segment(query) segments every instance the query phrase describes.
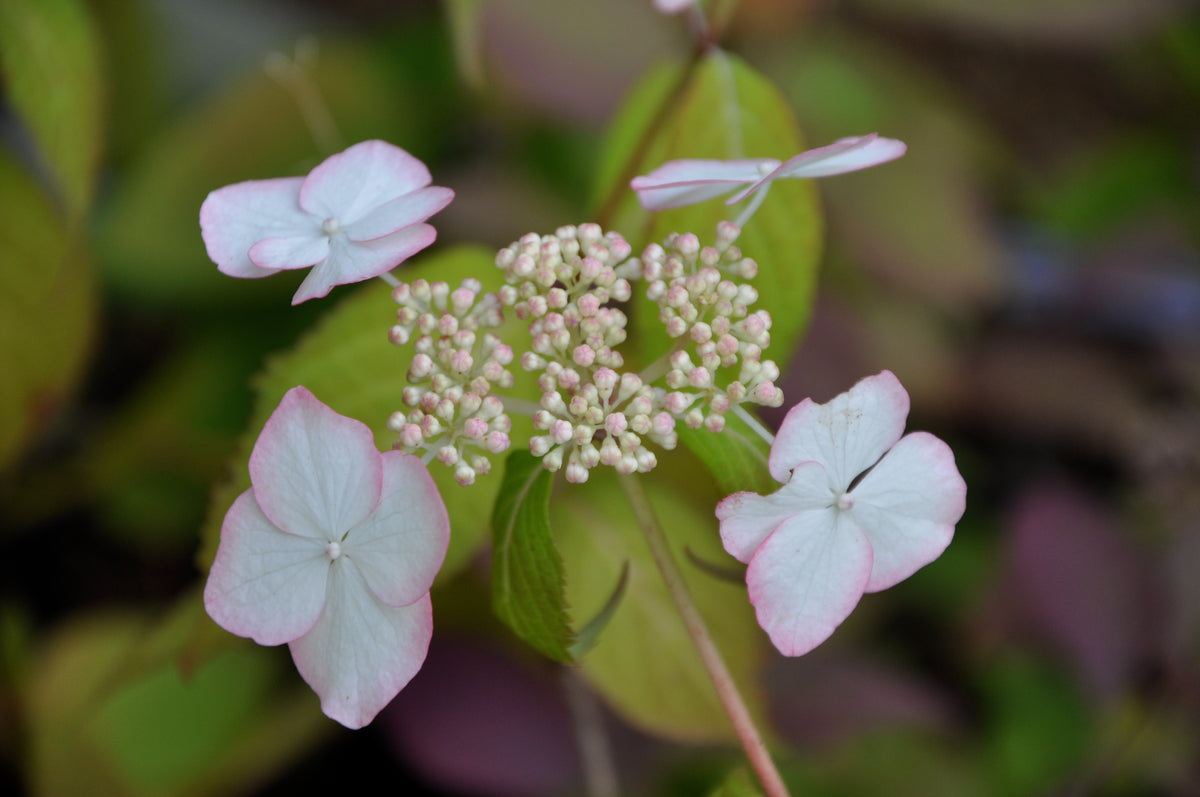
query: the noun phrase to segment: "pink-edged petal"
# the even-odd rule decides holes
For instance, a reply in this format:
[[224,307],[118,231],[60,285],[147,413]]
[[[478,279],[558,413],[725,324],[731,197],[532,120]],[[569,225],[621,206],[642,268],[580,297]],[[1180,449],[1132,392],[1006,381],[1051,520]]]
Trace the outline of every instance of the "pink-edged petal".
[[428,593],[406,607],[389,607],[374,597],[360,572],[349,559],[342,557],[331,568],[324,612],[310,632],[289,645],[299,673],[320,698],[322,710],[329,717],[350,728],[360,728],[368,724],[418,672],[425,659],[432,633],[432,610]]
[[261,645],[276,645],[294,640],[309,632],[318,620],[324,603],[329,560],[324,553],[325,542],[287,533],[275,527],[261,510],[252,491],[248,489],[235,500],[224,520],[218,549],[204,591],[204,603],[209,614],[216,623],[232,633],[253,639]]
[[928,433],[916,432],[903,437],[853,491],[854,505],[850,513],[871,542],[874,552],[874,566],[865,591],[874,592],[895,585],[938,557],[951,541],[955,525],[965,511],[966,485],[956,467],[952,451],[944,442]]
[[322,219],[335,218],[344,226],[352,224],[383,204],[428,185],[432,179],[425,164],[401,148],[380,140],[369,140],[354,145],[319,164],[304,180],[299,199],[299,206]]
[[407,227],[391,235],[365,242],[353,242],[341,233],[330,238],[331,253],[327,259],[312,269],[293,296],[292,305],[327,295],[334,286],[359,282],[386,273],[409,257],[433,243],[436,238],[436,231],[432,226],[421,223]]
[[844,138],[825,146],[805,151],[785,161],[772,171],[728,200],[728,204],[735,204],[775,179],[788,178],[818,178],[837,175],[867,168],[899,158],[906,152],[906,144],[898,140],[880,137],[873,133],[865,136]]
[[757,180],[763,172],[772,170],[779,162],[770,159],[720,160],[685,159],[666,162],[647,175],[636,177],[631,181],[631,188],[636,191],[643,207],[649,210],[660,210],[685,206],[717,197],[727,193],[738,185]]
[[450,536],[450,524],[444,503],[430,474],[419,458],[396,451],[383,452],[383,490],[379,505],[365,520],[348,533],[344,546],[345,554],[355,562],[375,596],[388,605],[401,606],[412,603],[428,592],[445,556]]
[[364,242],[380,238],[427,219],[445,207],[454,197],[454,193],[451,189],[438,186],[430,186],[402,196],[381,205],[354,223],[342,227],[347,237],[353,242]]
[[249,461],[249,469],[255,497],[267,517],[280,528],[293,533],[322,540],[322,545],[338,540],[370,514],[378,502],[382,485],[382,463],[369,427],[357,420],[340,415],[322,403],[305,387],[295,387],[288,391],[266,423],[255,445]]
[[870,543],[845,513],[830,509],[804,512],[785,520],[760,546],[750,563],[746,577],[751,603],[755,606],[757,619],[779,651],[788,656],[802,656],[827,639],[859,602],[871,572],[872,554]]
[[811,460],[823,464],[841,490],[847,489],[853,479],[876,462],[902,435],[909,408],[908,394],[895,376],[887,370],[863,379],[848,391],[819,406],[807,398],[788,412],[772,445],[768,463],[771,476],[782,482],[787,480],[789,471],[798,463]]
[[210,193],[200,208],[200,227],[208,255],[223,273],[238,278],[260,278],[277,272],[261,268],[250,260],[249,251],[253,245],[264,238],[286,236],[301,233],[311,226],[313,219],[299,207],[298,198],[303,178],[296,177],[243,182],[218,189]]
[[268,238],[258,241],[249,250],[249,258],[255,265],[272,271],[298,269],[312,266],[324,260],[329,255],[329,239],[315,224],[311,234],[281,238]]
[[835,497],[831,491],[827,473],[819,463],[807,462],[796,466],[787,484],[771,495],[763,496],[749,492],[739,492],[724,499],[716,507],[721,539],[726,551],[739,561],[747,564],[764,540],[786,519],[805,510],[830,508]]

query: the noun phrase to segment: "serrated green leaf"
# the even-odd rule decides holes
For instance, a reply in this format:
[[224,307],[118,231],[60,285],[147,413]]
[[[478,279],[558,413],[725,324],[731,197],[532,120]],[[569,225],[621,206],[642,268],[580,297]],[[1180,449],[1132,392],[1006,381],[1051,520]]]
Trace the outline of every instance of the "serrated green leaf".
[[[791,111],[779,92],[763,77],[734,56],[718,51],[703,58],[688,74],[676,66],[653,72],[631,95],[610,131],[598,168],[599,202],[606,225],[627,235],[636,250],[673,232],[695,232],[703,241],[712,241],[718,221],[735,218],[738,211],[717,200],[657,213],[642,210],[627,182],[633,176],[647,173],[668,160],[690,158],[790,157],[804,148]],[[760,297],[756,308],[766,309],[772,316],[771,346],[764,356],[785,363],[805,328],[812,307],[820,245],[820,215],[815,192],[809,181],[780,180],[739,238],[738,246],[758,263],[759,273],[753,283]],[[681,433],[681,440],[711,469],[724,491],[772,488],[765,470],[765,445],[739,421],[730,420],[730,434]],[[635,292],[631,315],[638,355],[648,363],[671,347],[658,319],[659,306]]]
[[627,562],[622,569],[616,586],[612,594],[601,610],[579,630],[574,641],[569,650],[573,659],[578,659],[587,653],[598,641],[603,631],[607,626],[625,594],[629,579],[629,565]]
[[54,178],[71,220],[78,220],[88,209],[93,195],[102,145],[104,89],[102,62],[96,34],[85,3],[80,0],[6,0],[0,4],[0,67],[4,74],[9,102],[29,129],[41,155]]
[[526,451],[514,451],[506,461],[504,478],[493,514],[494,537],[491,580],[493,610],[518,636],[552,659],[566,663],[573,661],[569,648],[572,642],[564,592],[563,564],[552,537],[549,516],[549,504],[554,475],[543,467],[540,460]]
[[709,793],[708,797],[762,797],[762,793],[754,776],[746,768],[738,768],[733,771],[714,789]]
[[15,459],[56,412],[79,377],[90,349],[95,315],[95,286],[90,261],[77,235],[71,233],[39,186],[4,151],[0,153],[0,246],[0,469]]
[[[655,735],[691,742],[732,741],[734,737],[727,717],[676,608],[664,586],[644,537],[612,471],[597,467],[585,485],[574,485],[551,504],[551,521],[567,573],[567,600],[580,613],[603,605],[626,562],[630,570],[627,592],[594,648],[579,662],[583,675],[614,709],[635,725]],[[756,624],[744,587],[723,582],[686,565],[681,568],[696,603],[752,713],[762,716],[763,696],[755,678],[765,652],[765,637]],[[725,561],[712,508],[716,491],[702,477],[690,480],[685,497],[656,472],[636,477],[649,480],[647,493],[677,561],[682,561],[688,548],[709,561]],[[659,470],[692,467],[675,454],[660,458]]]
[[[288,352],[271,360],[257,383],[257,399],[253,417],[239,445],[230,480],[217,489],[202,536],[201,566],[206,572],[216,551],[222,519],[236,496],[250,487],[247,463],[257,435],[285,392],[298,384],[308,387],[317,398],[338,412],[366,423],[373,430],[378,448],[390,450],[395,438],[385,425],[390,413],[403,408],[400,397],[408,383],[406,375],[411,349],[399,350],[387,340],[387,329],[394,322],[396,307],[383,283],[373,283],[358,288],[331,311],[313,331]],[[445,502],[451,522],[451,542],[438,581],[451,577],[486,540],[491,510],[500,486],[499,474],[481,475],[470,488],[455,484],[450,469],[434,463],[430,470]],[[502,273],[494,265],[494,253],[479,247],[459,247],[418,259],[398,273],[401,279],[443,280],[456,287],[467,276],[479,279],[487,291],[502,284]],[[525,445],[529,433],[519,424],[510,435],[514,448]],[[517,373],[518,384],[527,376]]]

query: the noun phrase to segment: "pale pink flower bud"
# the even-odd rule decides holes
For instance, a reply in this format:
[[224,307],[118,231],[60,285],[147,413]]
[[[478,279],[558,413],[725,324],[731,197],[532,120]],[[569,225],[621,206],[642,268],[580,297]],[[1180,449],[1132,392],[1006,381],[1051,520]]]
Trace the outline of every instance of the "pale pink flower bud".
[[506,433],[498,431],[492,431],[485,437],[484,446],[488,451],[494,454],[498,454],[508,449],[511,444],[510,438]]

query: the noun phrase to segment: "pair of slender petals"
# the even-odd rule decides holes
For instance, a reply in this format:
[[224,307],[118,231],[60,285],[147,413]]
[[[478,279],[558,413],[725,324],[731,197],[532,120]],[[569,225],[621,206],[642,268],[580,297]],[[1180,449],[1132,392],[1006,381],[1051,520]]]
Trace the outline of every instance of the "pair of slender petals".
[[220,543],[203,596],[209,615],[226,630],[265,645],[289,644],[298,672],[320,697],[323,712],[351,729],[365,726],[421,669],[433,631],[429,590],[446,554],[450,531],[446,508],[428,471],[418,458],[394,451],[378,452],[368,426],[334,412],[301,386],[288,391],[264,427],[249,461],[252,488],[238,497],[224,519]]
[[793,657],[806,653],[827,639],[866,594],[891,587],[938,557],[948,545],[965,508],[966,486],[956,467],[951,449],[942,441],[924,431],[903,435],[909,407],[909,395],[889,370],[864,380],[824,405],[807,399],[791,409],[780,428],[769,457],[770,474],[785,486],[768,497],[742,491],[723,500],[716,509],[723,543],[728,553],[748,565],[746,580],[759,622],[780,652]]

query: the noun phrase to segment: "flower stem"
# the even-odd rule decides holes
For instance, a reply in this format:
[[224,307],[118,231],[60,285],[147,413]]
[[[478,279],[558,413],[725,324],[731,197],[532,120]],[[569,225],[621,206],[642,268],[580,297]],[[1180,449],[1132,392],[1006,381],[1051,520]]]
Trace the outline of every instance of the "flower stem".
[[694,643],[731,723],[767,797],[788,797],[789,793],[718,649],[692,597],[663,532],[644,491],[634,475],[620,475],[619,481],[642,530],[656,565]]

